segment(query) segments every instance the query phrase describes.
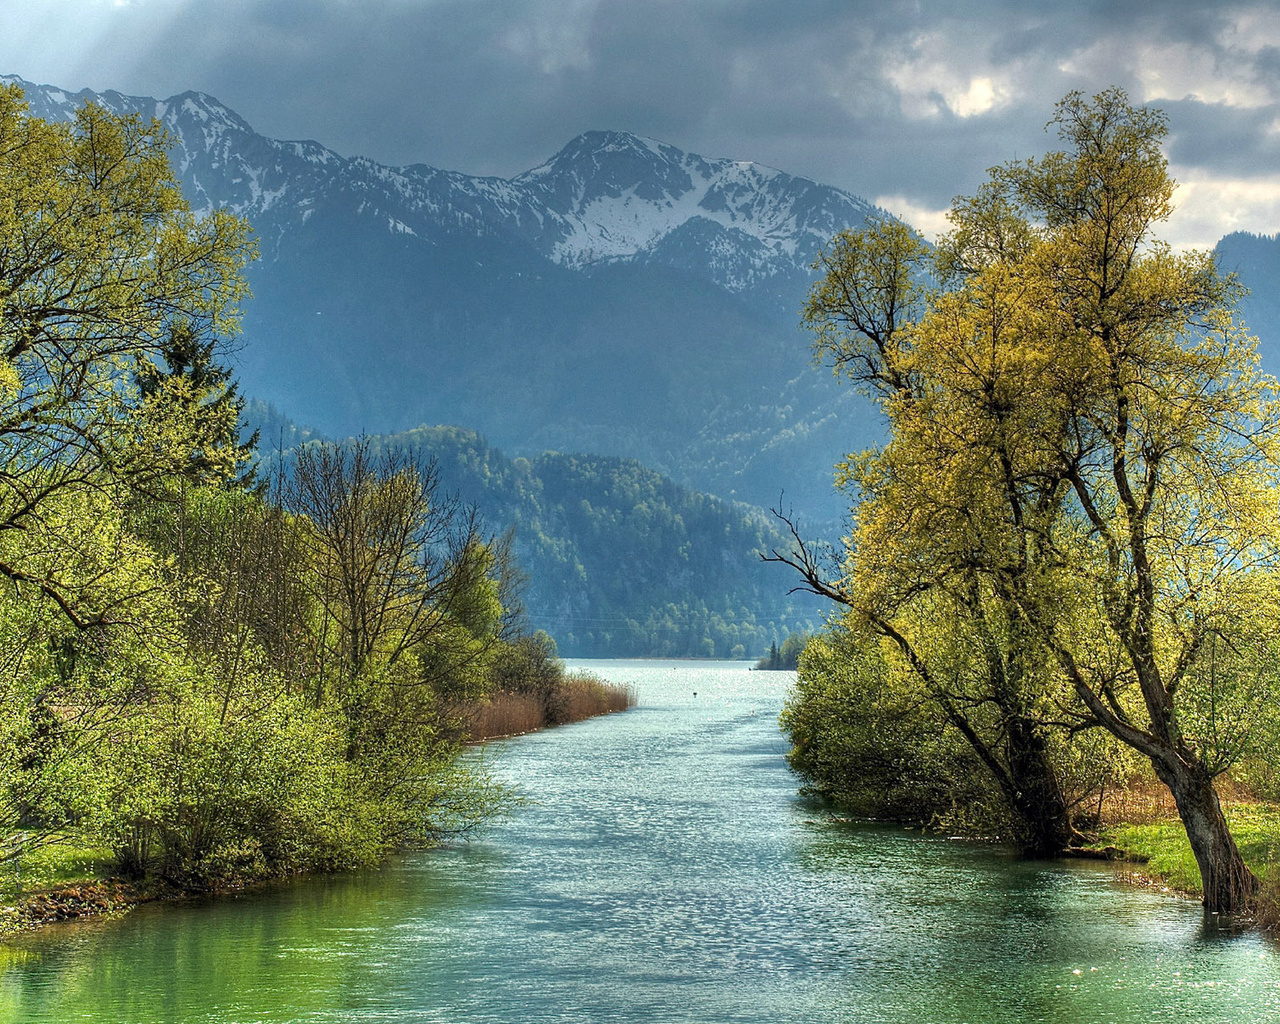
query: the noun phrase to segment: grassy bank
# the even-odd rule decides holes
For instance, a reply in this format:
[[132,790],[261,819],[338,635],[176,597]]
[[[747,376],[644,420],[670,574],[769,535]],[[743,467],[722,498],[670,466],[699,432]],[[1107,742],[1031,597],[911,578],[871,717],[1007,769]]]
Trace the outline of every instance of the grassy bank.
[[[1121,795],[1122,806],[1110,808],[1109,819],[1087,849],[1102,851],[1110,847],[1124,852],[1134,866],[1133,875],[1196,898],[1202,894],[1201,876],[1184,829],[1167,794],[1150,793],[1140,789]],[[1280,926],[1280,804],[1253,800],[1243,794],[1223,800],[1223,809],[1236,843],[1246,863],[1263,884],[1255,912],[1260,923],[1273,930]]]
[[[73,837],[44,847],[0,867],[0,938],[59,922],[124,912],[141,903],[187,895],[186,891],[156,880],[128,881],[115,876],[117,859],[111,850]],[[469,738],[475,741],[518,735],[624,710],[637,704],[636,692],[632,686],[612,683],[586,672],[565,672],[558,665],[544,676],[543,685],[525,690],[501,690],[466,714]]]
[[0,937],[51,923],[104,914],[129,908],[148,898],[140,887],[110,876],[115,858],[109,849],[88,845],[73,839],[41,848],[4,866],[0,875]]
[[[1144,873],[1174,889],[1196,895],[1201,893],[1201,876],[1181,822],[1174,819],[1143,824],[1121,824],[1108,829],[1102,836],[1102,845],[1111,845],[1145,860]],[[1257,803],[1224,803],[1224,811],[1239,849],[1246,862],[1259,878],[1276,880],[1280,857],[1280,805]]]

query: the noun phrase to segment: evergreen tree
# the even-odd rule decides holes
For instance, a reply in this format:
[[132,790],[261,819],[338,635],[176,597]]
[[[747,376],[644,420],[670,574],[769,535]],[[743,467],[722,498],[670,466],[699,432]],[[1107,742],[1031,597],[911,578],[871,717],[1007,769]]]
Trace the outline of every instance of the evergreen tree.
[[134,380],[148,418],[178,418],[188,421],[192,445],[189,457],[180,474],[198,483],[213,483],[249,490],[260,489],[253,461],[259,439],[259,430],[242,440],[242,423],[246,401],[232,377],[231,369],[217,361],[217,338],[200,336],[188,320],[173,323],[159,351],[162,365],[148,357],[139,358]]

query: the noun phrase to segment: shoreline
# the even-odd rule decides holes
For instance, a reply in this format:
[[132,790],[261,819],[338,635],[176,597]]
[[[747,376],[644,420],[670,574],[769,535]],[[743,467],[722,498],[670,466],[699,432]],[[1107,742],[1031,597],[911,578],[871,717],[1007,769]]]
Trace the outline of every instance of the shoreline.
[[[122,916],[144,904],[233,895],[295,880],[310,874],[339,874],[351,868],[341,868],[281,874],[205,889],[185,889],[166,882],[131,881],[118,877],[92,878],[23,892],[13,901],[0,904],[0,944],[58,925],[95,919],[106,920]],[[617,709],[609,708],[592,715],[557,724],[546,724],[517,733],[484,737],[466,743],[466,747],[479,747],[492,740],[507,740],[563,727],[577,722],[618,713]]]
[[21,894],[15,902],[0,907],[0,943],[56,925],[89,919],[122,916],[140,905],[168,898],[179,898],[182,894],[164,892],[118,878],[108,878],[71,883]]

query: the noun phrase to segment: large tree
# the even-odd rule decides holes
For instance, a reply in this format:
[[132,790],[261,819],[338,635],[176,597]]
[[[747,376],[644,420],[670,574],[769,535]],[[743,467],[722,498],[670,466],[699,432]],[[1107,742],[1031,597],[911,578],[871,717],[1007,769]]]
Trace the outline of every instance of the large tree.
[[[30,116],[17,86],[0,86],[0,531],[41,532],[45,505],[66,490],[139,485],[185,466],[200,430],[195,416],[150,420],[141,413],[132,372],[137,365],[162,359],[174,329],[189,330],[195,337],[230,336],[237,328],[238,304],[247,292],[241,270],[255,252],[246,222],[220,210],[196,217],[183,199],[167,158],[165,137],[158,123],[113,114],[91,103],[79,109],[72,123],[52,123]],[[89,627],[111,617],[55,560],[43,568],[8,550],[0,559],[0,576],[51,598],[78,626]]]
[[[889,418],[893,436],[884,450],[850,457],[840,467],[839,481],[857,504],[857,528],[842,572],[828,573],[797,536],[794,551],[772,555],[802,571],[809,589],[849,607],[843,629],[875,647],[877,637],[890,642],[903,674],[970,746],[1001,792],[1010,813],[1012,837],[1029,855],[1059,854],[1072,839],[1070,816],[1073,799],[1051,734],[1054,715],[1043,699],[1050,681],[1022,618],[993,587],[989,569],[996,564],[1006,573],[1029,573],[1034,553],[1016,533],[1002,528],[1000,494],[986,495],[993,465],[1006,465],[1021,478],[1015,486],[1043,490],[1043,482],[1013,464],[1026,461],[1012,433],[991,431],[981,408],[989,391],[1009,388],[1014,373],[1035,376],[1035,365],[1015,367],[995,354],[1008,340],[1000,320],[964,339],[944,338],[923,328],[954,299],[928,286],[933,253],[917,234],[898,222],[886,221],[838,237],[818,260],[824,275],[811,292],[803,318],[815,334],[815,355],[831,363],[839,375],[875,398]],[[1053,504],[1050,493],[1022,494],[1024,501]]]
[[160,125],[86,105],[66,124],[30,117],[18,87],[0,85],[0,585],[0,629],[7,639],[0,679],[0,856],[12,858],[85,814],[96,777],[89,763],[146,705],[179,634],[171,590],[155,554],[131,532],[127,512],[137,491],[181,467],[192,448],[194,416],[158,418],[145,413],[132,374],[139,361],[159,359],[176,324],[224,337],[234,331],[245,287],[241,272],[254,249],[246,223],[225,213],[193,216],[172,175]]
[[[920,600],[943,601],[942,611],[982,625],[971,659],[992,666],[988,696],[1012,692],[1032,729],[1100,727],[1146,757],[1175,798],[1201,872],[1208,910],[1238,910],[1257,885],[1231,839],[1213,781],[1250,747],[1250,725],[1273,694],[1277,650],[1269,622],[1280,534],[1275,498],[1278,429],[1274,382],[1258,373],[1254,345],[1235,318],[1236,289],[1205,252],[1176,253],[1153,237],[1153,227],[1169,216],[1174,185],[1160,147],[1167,129],[1161,112],[1131,105],[1118,89],[1091,98],[1072,93],[1052,118],[1065,150],[995,169],[983,190],[953,207],[954,228],[931,259],[935,291],[910,275],[924,254],[893,240],[899,227],[883,226],[850,242],[872,253],[897,253],[895,274],[884,273],[885,260],[829,267],[825,287],[836,312],[818,325],[818,348],[881,395],[892,433],[884,449],[847,463],[846,478],[863,495],[842,578],[826,581],[803,551],[791,557],[810,578],[896,641],[934,693],[948,691],[931,667],[939,654],[927,631],[902,629],[920,621]],[[858,313],[872,297],[875,320]]]

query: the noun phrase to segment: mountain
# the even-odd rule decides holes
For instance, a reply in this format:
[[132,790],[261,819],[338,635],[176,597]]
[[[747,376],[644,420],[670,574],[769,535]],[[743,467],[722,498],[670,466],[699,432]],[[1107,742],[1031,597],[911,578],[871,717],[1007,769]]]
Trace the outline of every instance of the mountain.
[[[763,563],[760,555],[789,541],[777,520],[760,508],[725,501],[684,488],[633,460],[604,456],[546,453],[530,458],[509,458],[474,431],[453,427],[422,427],[367,439],[375,453],[389,448],[434,463],[441,491],[475,508],[490,531],[512,530],[517,565],[528,577],[523,597],[529,625],[554,635],[562,655],[578,657],[759,657],[794,631],[812,631],[831,608],[812,595],[788,593],[796,578],[785,566]],[[286,440],[259,469],[265,475],[292,462],[292,447],[307,442],[309,435],[257,401],[247,410],[253,424]]]
[[870,406],[809,365],[808,339],[796,327],[817,251],[834,233],[881,212],[854,195],[753,163],[707,158],[622,132],[592,131],[573,139],[547,162],[511,179],[472,176],[419,165],[395,168],[338,154],[316,142],[267,139],[214,97],[188,92],[162,100],[34,85],[9,76],[25,90],[33,115],[66,119],[85,100],[160,120],[173,140],[171,160],[194,210],[226,207],[250,219],[260,239],[261,259],[248,273],[255,296],[246,308],[238,371],[245,391],[328,433],[391,432],[422,422],[455,423],[478,429],[513,454],[535,455],[544,450],[585,451],[637,458],[688,486],[765,505],[785,499],[812,515],[835,515],[840,505],[831,490],[831,465],[879,434]]
[[1259,337],[1259,347],[1263,369],[1274,375],[1280,375],[1280,235],[1259,235],[1236,231],[1222,238],[1214,249],[1220,270],[1236,274],[1250,293],[1242,300],[1241,307],[1247,328]]

